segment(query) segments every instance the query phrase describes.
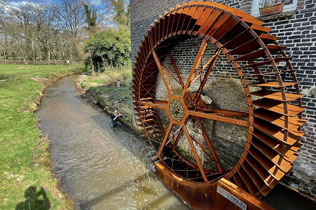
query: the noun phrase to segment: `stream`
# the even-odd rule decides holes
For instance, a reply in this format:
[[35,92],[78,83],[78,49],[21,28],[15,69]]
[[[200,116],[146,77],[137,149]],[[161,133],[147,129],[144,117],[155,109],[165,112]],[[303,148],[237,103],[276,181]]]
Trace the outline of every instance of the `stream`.
[[[122,209],[179,209],[184,210],[189,208],[163,185],[158,180],[148,169],[153,166],[147,157],[142,143],[132,131],[123,125],[118,128],[110,128],[110,116],[106,114],[98,107],[87,103],[85,99],[81,98],[75,87],[71,77],[66,77],[56,82],[46,89],[42,105],[36,116],[40,119],[40,128],[43,136],[47,136],[51,143],[50,150],[53,161],[53,171],[57,176],[64,191],[74,199],[75,209],[85,210]],[[278,185],[267,197],[262,200],[277,209],[293,210],[298,209],[316,209],[315,204]]]
[[86,210],[109,209],[188,209],[188,207],[157,180],[157,178],[148,171],[149,163],[142,145],[137,136],[126,127],[122,126],[112,129],[109,123],[110,117],[97,107],[93,107],[80,97],[75,88],[71,77],[66,77],[55,83],[45,91],[46,97],[43,99],[41,109],[36,113],[40,121],[40,128],[43,136],[47,136],[51,143],[50,150],[53,161],[53,169],[60,181],[61,186],[74,200],[76,209]]

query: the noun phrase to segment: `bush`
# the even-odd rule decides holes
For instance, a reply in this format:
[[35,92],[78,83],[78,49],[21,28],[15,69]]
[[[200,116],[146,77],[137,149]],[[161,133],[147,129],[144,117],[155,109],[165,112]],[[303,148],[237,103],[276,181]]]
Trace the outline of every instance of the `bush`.
[[129,63],[130,63],[131,43],[130,35],[130,31],[125,29],[121,29],[117,30],[113,29],[108,29],[108,30],[101,32],[97,34],[93,37],[86,41],[86,45],[84,49],[85,53],[89,53],[91,56],[87,57],[85,61],[85,65],[87,71],[91,69],[91,59],[95,69],[97,72],[99,68],[102,73],[105,69],[107,65],[112,67],[119,68]]

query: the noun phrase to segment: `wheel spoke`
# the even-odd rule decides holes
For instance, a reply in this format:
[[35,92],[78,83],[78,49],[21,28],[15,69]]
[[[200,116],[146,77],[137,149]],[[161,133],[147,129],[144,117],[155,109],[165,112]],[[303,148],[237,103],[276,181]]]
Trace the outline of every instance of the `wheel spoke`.
[[205,39],[204,38],[200,46],[198,53],[196,57],[193,65],[191,69],[190,73],[188,77],[185,85],[183,89],[183,94],[185,94],[190,86],[192,80],[195,74],[197,68],[204,53],[207,45],[207,40]]
[[182,126],[175,141],[172,147],[172,152],[174,152],[181,137],[183,133],[183,128]]
[[177,75],[179,82],[183,89],[184,87],[184,83],[181,75],[179,70],[173,57],[170,52],[168,55],[168,56],[172,66],[173,66],[173,68],[175,71]]
[[209,62],[209,64],[208,68],[201,83],[197,92],[194,99],[194,103],[196,104],[198,100],[199,99],[203,89],[211,72],[212,72],[213,68],[214,67],[217,60],[221,51],[222,50],[217,49],[216,53],[214,54],[210,60],[204,65],[202,71],[206,66]]
[[214,159],[212,155],[207,152],[202,142],[200,142],[194,138],[194,137],[190,135],[192,141],[199,145],[203,153],[204,153],[209,157],[213,159]]
[[181,85],[180,81],[178,80],[179,79],[174,76],[169,68],[163,64],[162,65],[167,71],[169,75],[169,78],[173,78],[175,80]]
[[203,125],[200,121],[199,119],[198,121],[197,121],[199,125],[202,132],[202,135],[205,140],[210,152],[211,152],[214,162],[215,160],[216,166],[217,168],[219,173],[222,173],[223,171],[219,161],[215,152],[212,146],[209,138],[208,135],[205,130]]
[[196,150],[194,146],[191,138],[188,131],[186,126],[184,124],[183,129],[185,134],[191,149],[194,157],[198,166],[199,169],[205,182],[208,182],[208,180],[205,173],[204,169],[201,164],[197,154]]
[[[181,128],[175,141],[172,148],[172,152],[174,152],[179,141],[180,140],[183,133],[184,132],[183,127],[182,125]],[[184,124],[185,126],[190,119],[190,116],[185,120]]]
[[219,115],[223,116],[227,116],[244,117],[248,117],[249,115],[249,113],[245,112],[236,111],[223,109],[216,108],[202,107],[197,106],[196,105],[195,110],[202,112],[208,112],[217,113]]
[[215,58],[215,63],[216,63],[217,58],[221,51],[220,49],[217,49],[214,55],[204,64],[202,69],[204,70],[210,63],[214,61]]
[[171,122],[168,127],[163,140],[161,144],[157,154],[157,158],[160,158],[160,156],[167,141],[173,127],[173,125]]
[[148,108],[155,108],[165,110],[167,109],[167,103],[169,102],[165,101],[159,100],[156,100],[152,101],[141,101],[141,105],[148,106]]
[[162,70],[162,65],[154,49],[152,52],[152,53],[159,71],[159,72],[161,75],[165,84],[167,90],[170,96],[171,95],[173,94],[169,83],[167,79],[167,77],[163,69]]
[[193,116],[201,118],[209,119],[213,120],[227,123],[237,125],[244,127],[248,127],[249,125],[248,121],[238,119],[234,118],[227,117],[221,116],[216,113],[207,113],[196,111],[189,111],[189,113],[192,117]]

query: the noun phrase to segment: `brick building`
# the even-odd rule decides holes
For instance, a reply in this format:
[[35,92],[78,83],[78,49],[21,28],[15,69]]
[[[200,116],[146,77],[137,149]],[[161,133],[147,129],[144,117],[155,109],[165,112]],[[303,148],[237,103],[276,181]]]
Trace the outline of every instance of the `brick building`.
[[[299,158],[295,161],[295,165],[282,181],[283,183],[311,196],[316,197],[316,68],[316,0],[299,0],[285,1],[285,5],[281,14],[260,17],[258,11],[260,0],[243,0],[239,1],[235,0],[222,0],[220,1],[215,1],[231,7],[239,9],[256,16],[265,22],[265,26],[272,28],[271,34],[275,35],[279,37],[279,43],[287,47],[287,54],[293,58],[292,62],[293,66],[297,71],[296,74],[300,83],[301,92],[306,95],[303,99],[303,104],[306,108],[303,117],[309,121],[303,126],[307,134],[300,140],[304,143],[299,152]],[[158,1],[148,0],[131,0],[131,13],[132,53],[133,63],[140,44],[146,33],[146,29],[150,28],[150,24],[167,10],[170,8],[187,1],[183,0],[162,0]],[[175,48],[174,53],[180,58],[181,52],[185,51],[188,59],[181,62],[180,69],[186,70],[186,66],[190,65],[190,49],[193,53],[194,46],[198,46],[199,40],[187,40],[185,44]],[[233,69],[227,66],[223,58],[218,61],[222,71],[216,71],[214,76],[220,78],[233,78],[236,76]],[[244,131],[239,131],[241,138]],[[233,97],[232,93],[228,93],[229,97]],[[231,104],[231,106],[236,106],[236,104]],[[240,145],[244,144],[241,140]],[[213,49],[209,49],[210,53]],[[218,88],[226,88],[222,86]],[[229,91],[229,88],[224,89]],[[239,100],[237,96],[236,100]]]

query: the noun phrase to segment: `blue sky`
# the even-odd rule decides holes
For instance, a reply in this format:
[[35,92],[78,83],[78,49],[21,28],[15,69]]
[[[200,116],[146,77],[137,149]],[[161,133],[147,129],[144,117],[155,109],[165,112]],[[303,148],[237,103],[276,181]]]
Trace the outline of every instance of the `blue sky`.
[[[31,2],[41,4],[51,4],[58,3],[61,1],[59,0],[8,0],[8,5],[12,6],[16,6],[27,3],[27,2]],[[99,8],[103,7],[104,3],[103,4],[102,0],[86,0],[86,2],[88,2],[98,8]]]
[[[43,3],[58,3],[61,1],[59,0],[8,0],[8,4],[19,5],[17,4],[22,4],[26,2],[29,2],[40,3],[38,4]],[[93,5],[97,7],[98,8],[103,7],[104,3],[103,4],[102,0],[86,0],[86,2],[88,2]],[[128,3],[129,1],[130,0],[125,0],[125,3]]]
[[[97,9],[99,22],[100,21],[105,23],[108,25],[112,20],[113,15],[113,11],[109,11],[108,7],[107,9],[106,7],[106,3],[103,2],[103,0],[84,0],[88,3],[96,9]],[[57,4],[62,0],[6,0],[8,1],[4,4],[9,8],[18,8],[23,5],[30,3],[41,4]],[[128,1],[130,0],[125,0],[126,3],[130,2]]]
[[[18,7],[21,5],[29,3],[46,4],[53,4],[58,3],[62,0],[7,0],[7,6],[14,7]],[[89,3],[95,7],[100,15],[107,15],[108,11],[106,10],[105,9],[106,4],[102,1],[104,0],[84,0],[88,3]],[[125,0],[125,4],[127,4],[129,1],[130,0]]]
[[[85,2],[90,3],[90,5],[97,9],[98,16],[98,20],[101,27],[102,25],[107,26],[113,26],[112,17],[113,19],[113,11],[109,10],[109,8],[105,6],[108,5],[102,1],[104,0],[85,0]],[[4,6],[4,11],[9,10],[9,8],[18,8],[23,5],[31,3],[40,4],[57,4],[62,0],[7,0]],[[125,0],[125,4],[126,4],[131,0]],[[1,12],[1,7],[0,10]]]

